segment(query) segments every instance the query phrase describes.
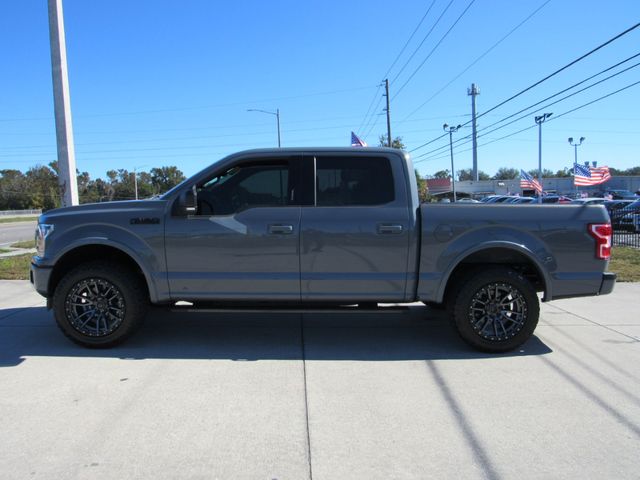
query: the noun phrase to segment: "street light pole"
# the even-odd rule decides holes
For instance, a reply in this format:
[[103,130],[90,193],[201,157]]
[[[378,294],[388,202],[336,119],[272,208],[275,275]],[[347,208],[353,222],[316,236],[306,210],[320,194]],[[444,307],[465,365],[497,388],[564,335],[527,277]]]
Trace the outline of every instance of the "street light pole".
[[461,125],[453,126],[449,126],[446,122],[443,126],[443,130],[449,133],[450,145],[451,173],[452,171],[452,185],[453,199],[454,203],[457,201],[455,185],[455,176],[454,161],[452,145],[452,133],[457,132]]
[[[545,113],[542,115],[535,117],[535,122],[538,126],[539,135],[538,144],[538,180],[541,187],[543,183],[542,180],[542,125],[553,113]],[[541,204],[542,202],[542,192],[539,193],[538,199],[538,203]]]
[[[568,140],[569,144],[574,147],[574,176],[575,174],[575,168],[578,162],[578,146],[582,145],[582,144],[585,139],[585,137],[580,137],[579,142],[580,143],[574,143],[574,141],[573,137],[569,137]],[[578,190],[578,186],[575,183],[575,179],[574,181],[575,189],[577,195]]]
[[259,112],[268,114],[276,116],[277,124],[278,148],[279,147],[280,149],[281,145],[281,141],[280,122],[280,117],[279,108],[274,112],[258,109],[248,109],[247,112]]
[[141,166],[136,166],[132,169],[134,169],[134,184],[135,196],[135,200],[137,200],[139,199],[138,194],[138,188],[137,173],[137,169],[148,166],[146,165],[139,165]]

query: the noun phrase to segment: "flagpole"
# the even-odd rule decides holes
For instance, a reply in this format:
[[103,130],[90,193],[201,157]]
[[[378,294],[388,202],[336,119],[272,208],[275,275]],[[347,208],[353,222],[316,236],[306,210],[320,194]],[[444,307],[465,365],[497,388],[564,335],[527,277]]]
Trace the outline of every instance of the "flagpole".
[[578,147],[582,144],[585,139],[585,137],[580,137],[579,142],[580,143],[574,143],[573,138],[574,137],[569,137],[568,140],[569,144],[574,147],[574,184],[576,193],[576,197],[577,199],[578,191],[578,186],[575,180],[576,171],[576,167],[578,162],[578,158],[577,151]]

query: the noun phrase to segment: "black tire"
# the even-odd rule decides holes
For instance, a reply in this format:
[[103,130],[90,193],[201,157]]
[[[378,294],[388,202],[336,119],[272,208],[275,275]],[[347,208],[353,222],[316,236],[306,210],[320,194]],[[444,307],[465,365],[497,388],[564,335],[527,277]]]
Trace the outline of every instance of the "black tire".
[[53,308],[56,321],[63,333],[76,344],[91,348],[108,348],[117,345],[133,334],[143,321],[149,302],[146,286],[136,273],[122,266],[101,261],[95,261],[80,265],[66,274],[56,287],[53,298]]
[[531,337],[537,325],[539,317],[539,303],[537,294],[530,282],[514,270],[500,267],[494,267],[480,271],[476,270],[463,278],[455,299],[453,311],[453,323],[460,336],[470,345],[477,349],[492,353],[509,351],[515,349]]

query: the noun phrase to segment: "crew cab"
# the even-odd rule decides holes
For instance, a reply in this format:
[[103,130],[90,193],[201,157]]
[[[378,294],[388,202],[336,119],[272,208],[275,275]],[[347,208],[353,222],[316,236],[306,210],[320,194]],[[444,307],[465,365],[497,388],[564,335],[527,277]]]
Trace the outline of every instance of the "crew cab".
[[603,206],[440,204],[420,204],[412,162],[407,152],[386,148],[278,148],[239,152],[211,165],[158,198],[83,205],[53,210],[41,215],[36,231],[37,253],[32,259],[31,280],[38,292],[46,297],[59,327],[71,340],[87,347],[112,347],[131,335],[141,323],[150,304],[169,306],[181,301],[191,302],[195,308],[214,305],[253,306],[295,305],[301,308],[417,302],[447,307],[456,330],[468,344],[486,351],[499,352],[516,348],[531,336],[539,320],[539,291],[543,300],[611,293],[616,275],[607,271],[611,247],[611,224]]

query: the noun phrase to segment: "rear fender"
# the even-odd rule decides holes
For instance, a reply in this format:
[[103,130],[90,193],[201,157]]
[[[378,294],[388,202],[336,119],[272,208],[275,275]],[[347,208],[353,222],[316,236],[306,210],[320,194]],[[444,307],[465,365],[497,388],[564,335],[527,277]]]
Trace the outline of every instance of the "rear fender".
[[534,265],[543,281],[544,285],[544,300],[552,298],[550,273],[556,269],[556,261],[550,249],[538,238],[527,232],[517,230],[501,228],[493,228],[485,230],[476,230],[468,233],[453,241],[441,255],[437,262],[438,270],[443,272],[442,279],[437,292],[437,301],[442,303],[448,282],[456,268],[472,255],[482,251],[496,248],[507,249],[523,255]]

